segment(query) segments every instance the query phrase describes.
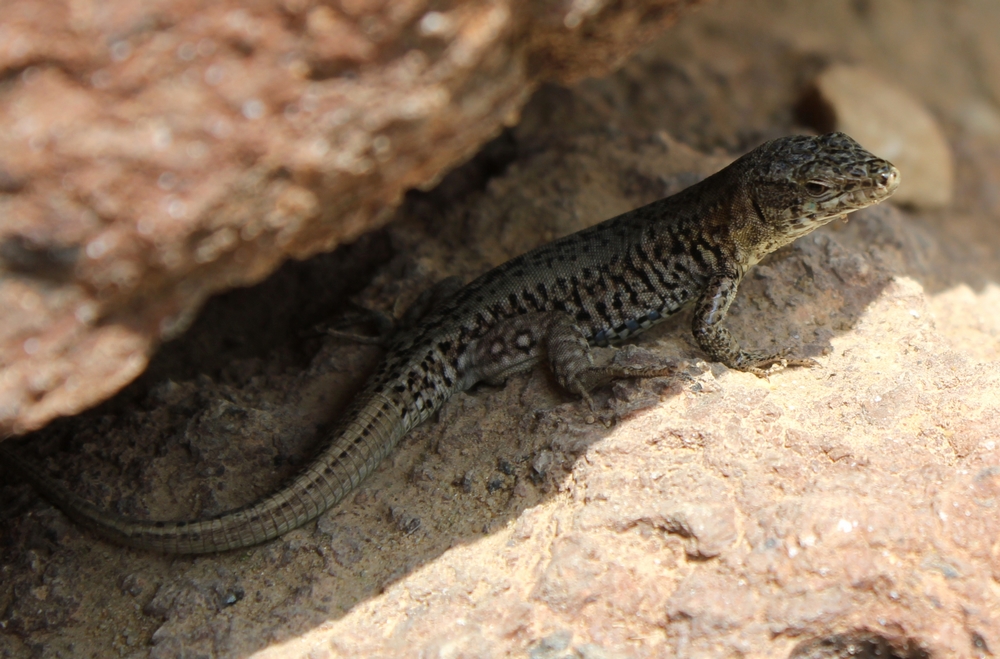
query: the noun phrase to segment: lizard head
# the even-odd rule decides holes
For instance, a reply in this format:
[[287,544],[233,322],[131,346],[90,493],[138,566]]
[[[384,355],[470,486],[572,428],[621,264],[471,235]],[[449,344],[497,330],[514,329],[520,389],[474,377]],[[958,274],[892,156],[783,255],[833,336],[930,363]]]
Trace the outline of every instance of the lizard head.
[[898,170],[889,162],[873,155],[844,133],[837,132],[818,136],[793,136],[776,139],[762,145],[740,159],[746,165],[744,193],[753,207],[752,211],[767,227],[765,243],[759,257],[837,218],[885,200],[898,188],[900,177]]

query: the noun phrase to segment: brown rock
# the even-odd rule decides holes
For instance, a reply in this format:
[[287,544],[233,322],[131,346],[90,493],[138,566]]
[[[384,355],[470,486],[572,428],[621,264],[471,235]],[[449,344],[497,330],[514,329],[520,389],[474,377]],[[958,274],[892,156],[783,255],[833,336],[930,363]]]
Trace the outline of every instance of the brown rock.
[[834,65],[818,76],[813,87],[804,99],[801,108],[807,122],[823,132],[838,130],[848,133],[874,153],[891,161],[901,170],[901,185],[892,202],[930,209],[947,206],[952,201],[955,175],[954,160],[947,142],[934,116],[910,93],[868,69],[856,66]]
[[117,1],[55,10],[48,2],[21,0],[5,4],[0,32],[0,70],[8,80],[0,93],[0,273],[0,437],[40,427],[55,416],[77,412],[109,396],[140,373],[158,343],[186,329],[201,303],[214,292],[259,281],[285,260],[327,250],[385,222],[407,188],[429,186],[517,116],[524,102],[542,79],[568,81],[604,72],[672,21],[690,0],[632,0],[624,3],[500,2],[344,2],[337,5],[300,0],[202,5],[182,2],[159,6]]

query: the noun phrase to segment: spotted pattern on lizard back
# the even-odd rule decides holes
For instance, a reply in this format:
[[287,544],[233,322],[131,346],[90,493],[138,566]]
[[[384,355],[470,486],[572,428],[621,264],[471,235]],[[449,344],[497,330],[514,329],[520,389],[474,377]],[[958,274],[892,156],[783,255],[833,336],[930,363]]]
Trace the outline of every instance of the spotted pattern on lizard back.
[[275,493],[247,506],[207,519],[173,523],[121,518],[78,497],[0,442],[0,455],[78,523],[120,544],[177,554],[216,552],[257,544],[305,524],[338,503],[370,473],[408,431],[439,409],[450,396],[480,381],[496,383],[547,360],[559,384],[592,404],[588,391],[595,383],[618,377],[648,377],[669,374],[663,367],[595,366],[589,349],[625,340],[694,303],[693,334],[708,357],[729,367],[763,376],[787,366],[812,365],[812,361],[746,351],[721,324],[746,272],[766,255],[834,219],[887,199],[899,185],[899,173],[890,163],[871,154],[844,133],[815,136],[791,136],[767,142],[701,182],[678,193],[533,250],[496,267],[444,299],[416,325],[394,336],[378,369],[346,413],[329,444],[303,472]]

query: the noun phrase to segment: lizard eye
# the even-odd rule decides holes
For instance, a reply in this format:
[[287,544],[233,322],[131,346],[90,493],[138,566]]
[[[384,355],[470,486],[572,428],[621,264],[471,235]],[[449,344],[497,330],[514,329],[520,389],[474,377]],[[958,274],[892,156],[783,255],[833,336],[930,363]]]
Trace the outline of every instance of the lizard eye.
[[813,196],[820,196],[829,189],[829,186],[819,181],[811,181],[805,184],[805,188],[808,193]]

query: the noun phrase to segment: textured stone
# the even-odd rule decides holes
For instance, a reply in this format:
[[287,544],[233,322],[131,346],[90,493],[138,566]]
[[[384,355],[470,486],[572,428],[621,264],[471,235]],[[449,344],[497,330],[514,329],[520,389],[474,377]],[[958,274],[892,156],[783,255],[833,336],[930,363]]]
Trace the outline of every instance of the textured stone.
[[75,413],[108,397],[139,374],[159,342],[183,332],[204,300],[215,292],[260,281],[287,258],[302,258],[332,248],[386,222],[406,189],[430,186],[505,126],[516,122],[522,105],[542,80],[569,81],[606,72],[698,0],[630,0],[622,3],[503,0],[314,3],[310,0],[270,0],[260,3],[179,1],[155,4],[117,1],[94,4],[12,0],[4,4],[0,40],[0,71],[7,80],[0,93],[0,287],[0,436],[38,428],[56,416]]

